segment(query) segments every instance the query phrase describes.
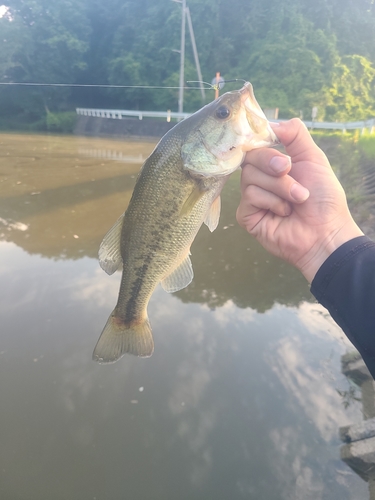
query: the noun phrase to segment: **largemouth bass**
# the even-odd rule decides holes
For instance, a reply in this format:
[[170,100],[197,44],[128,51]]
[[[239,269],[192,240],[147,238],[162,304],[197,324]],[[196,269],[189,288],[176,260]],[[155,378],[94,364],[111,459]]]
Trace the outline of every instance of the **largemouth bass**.
[[193,272],[190,256],[190,247],[199,229],[204,222],[212,232],[217,227],[220,214],[220,193],[230,174],[241,165],[246,151],[256,148],[275,145],[278,141],[254,96],[251,84],[247,82],[241,90],[226,93],[174,127],[162,138],[141,169],[128,208],[104,238],[99,251],[100,266],[110,275],[122,265],[123,269],[118,301],[104,328],[93,353],[93,359],[102,363],[115,361],[127,353],[143,357],[152,356],[154,344],[147,312],[148,301],[159,282],[166,292],[175,292],[187,286],[193,280]]

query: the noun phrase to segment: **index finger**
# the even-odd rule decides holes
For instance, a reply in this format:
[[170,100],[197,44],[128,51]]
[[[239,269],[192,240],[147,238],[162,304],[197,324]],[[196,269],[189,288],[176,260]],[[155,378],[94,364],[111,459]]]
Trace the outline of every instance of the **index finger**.
[[269,148],[263,148],[259,149],[255,149],[247,153],[244,158],[243,165],[250,164],[267,174],[273,176],[282,176],[288,174],[291,168],[291,158],[277,150]]

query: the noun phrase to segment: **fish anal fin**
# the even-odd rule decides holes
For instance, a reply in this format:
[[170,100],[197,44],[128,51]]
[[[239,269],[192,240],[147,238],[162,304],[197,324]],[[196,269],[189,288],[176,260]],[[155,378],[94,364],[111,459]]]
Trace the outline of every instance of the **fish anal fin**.
[[190,258],[188,254],[181,263],[172,273],[162,280],[161,284],[164,290],[169,293],[172,293],[184,288],[190,284],[194,276],[192,264]]
[[184,203],[181,210],[180,214],[180,218],[181,217],[191,214],[190,213],[202,197],[206,191],[207,190],[201,189],[199,184],[196,184],[196,185],[191,193]]
[[214,201],[211,206],[208,212],[204,221],[204,222],[207,226],[211,232],[212,232],[217,228],[219,221],[221,209],[221,201],[220,194]]
[[120,248],[121,234],[124,217],[123,213],[105,236],[100,246],[99,251],[99,261],[100,265],[105,272],[110,275],[120,268],[122,264],[122,260]]
[[127,353],[142,357],[150,357],[154,349],[154,344],[150,324],[147,317],[141,322],[128,325],[122,322],[113,312],[110,316],[104,328],[93,352],[93,360],[102,363],[112,363],[120,359],[123,355]]

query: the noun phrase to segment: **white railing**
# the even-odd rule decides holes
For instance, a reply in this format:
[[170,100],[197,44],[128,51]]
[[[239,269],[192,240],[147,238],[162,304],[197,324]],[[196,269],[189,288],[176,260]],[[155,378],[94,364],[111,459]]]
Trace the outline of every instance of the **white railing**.
[[369,129],[370,133],[375,133],[375,118],[363,121],[349,122],[342,123],[334,122],[320,122],[304,121],[305,125],[310,129],[318,129],[341,130],[344,132],[347,130],[354,130],[359,129],[363,131]]
[[76,108],[76,112],[80,115],[107,118],[120,119],[128,117],[136,117],[141,121],[144,117],[149,118],[164,118],[168,123],[172,119],[184,119],[190,116],[192,113],[182,113],[167,111],[168,112],[150,111],[119,110],[111,109],[100,109],[80,108]]
[[[105,109],[83,108],[76,108],[76,112],[80,115],[116,119],[120,119],[128,117],[137,117],[140,121],[144,118],[162,118],[169,122],[173,119],[181,120],[189,117],[192,113],[181,113],[168,111],[164,112],[160,111],[143,111],[125,110]],[[305,125],[310,129],[318,129],[341,130],[343,131],[359,129],[363,131],[367,129],[372,133],[375,133],[375,118],[374,118],[363,121],[349,122],[342,123],[334,122],[320,122],[304,121]],[[270,121],[280,122],[284,120],[271,120]]]

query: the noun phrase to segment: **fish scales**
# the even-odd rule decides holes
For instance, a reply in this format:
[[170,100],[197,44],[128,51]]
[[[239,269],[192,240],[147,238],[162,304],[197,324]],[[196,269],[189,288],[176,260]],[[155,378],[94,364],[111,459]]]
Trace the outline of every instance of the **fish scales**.
[[[142,171],[137,184],[125,218],[121,238],[121,248],[126,249],[122,255],[124,271],[116,310],[126,324],[139,320],[142,316],[151,294],[156,285],[176,267],[186,255],[203,221],[205,214],[218,194],[226,178],[212,178],[196,180],[184,169],[180,154],[180,139],[172,136],[165,144],[161,144],[161,150],[167,147],[169,161],[164,165],[160,165],[160,160],[151,156]],[[180,217],[181,210],[187,199],[196,188],[198,183],[206,191],[188,216]],[[160,172],[155,183],[153,170],[159,168]],[[139,224],[140,219],[143,223]]]
[[220,212],[220,193],[230,174],[239,167],[246,152],[255,147],[269,146],[277,143],[277,139],[253,95],[251,84],[246,83],[241,90],[225,94],[173,128],[163,137],[143,166],[137,180],[128,208],[104,238],[99,251],[100,266],[110,274],[122,265],[123,271],[117,305],[108,319],[94,351],[93,358],[100,362],[114,362],[126,352],[144,357],[150,356],[154,348],[152,333],[147,314],[147,305],[156,285],[160,282],[166,291],[173,292],[185,287],[192,281],[193,273],[190,257],[190,246],[204,221],[212,232],[218,224]]

